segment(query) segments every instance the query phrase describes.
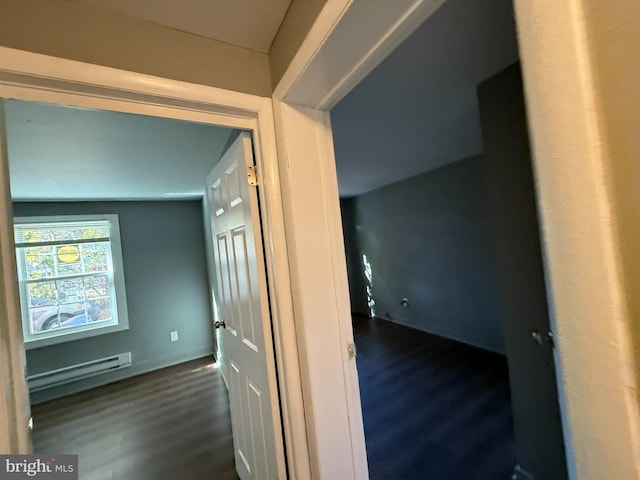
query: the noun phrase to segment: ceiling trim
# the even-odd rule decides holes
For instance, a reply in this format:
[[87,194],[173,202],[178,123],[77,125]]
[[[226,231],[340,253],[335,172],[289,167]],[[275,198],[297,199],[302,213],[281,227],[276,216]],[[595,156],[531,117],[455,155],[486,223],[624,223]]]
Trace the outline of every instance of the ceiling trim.
[[0,81],[3,97],[10,98],[116,111],[207,123],[226,127],[252,130],[256,128],[256,123],[270,106],[269,98],[214,87],[168,79],[102,66],[83,63],[4,47],[0,47]]
[[392,2],[355,2],[348,0],[328,0],[306,38],[274,91],[274,97],[290,103],[325,110],[332,108],[385,58],[443,4],[445,0],[416,0]]

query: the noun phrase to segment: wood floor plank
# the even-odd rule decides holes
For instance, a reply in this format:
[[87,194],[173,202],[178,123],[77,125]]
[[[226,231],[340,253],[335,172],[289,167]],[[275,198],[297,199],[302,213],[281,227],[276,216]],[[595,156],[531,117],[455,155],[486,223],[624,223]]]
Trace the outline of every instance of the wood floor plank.
[[[506,359],[502,356],[382,320],[353,318],[370,476],[372,480],[495,480],[508,478],[515,462],[514,443]],[[35,406],[34,448],[37,453],[75,453],[79,455],[81,480],[218,480],[237,479],[234,466],[228,396],[219,372],[212,368],[211,359],[202,359]]]
[[358,350],[357,360],[370,480],[502,480],[510,478],[515,462],[515,445],[506,360],[504,356],[383,320],[356,316],[353,321],[355,342]]
[[220,374],[210,357],[193,361],[38,405],[33,407],[34,421],[33,441],[35,453],[79,454],[80,480],[236,480],[233,451],[228,395]]

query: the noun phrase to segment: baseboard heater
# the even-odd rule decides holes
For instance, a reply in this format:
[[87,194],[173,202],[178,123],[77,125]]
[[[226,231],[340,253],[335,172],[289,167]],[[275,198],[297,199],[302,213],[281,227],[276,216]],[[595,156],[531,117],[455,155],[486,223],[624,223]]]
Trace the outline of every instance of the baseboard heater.
[[120,354],[70,366],[27,377],[29,392],[35,392],[94,376],[110,372],[131,366],[131,352],[128,352]]

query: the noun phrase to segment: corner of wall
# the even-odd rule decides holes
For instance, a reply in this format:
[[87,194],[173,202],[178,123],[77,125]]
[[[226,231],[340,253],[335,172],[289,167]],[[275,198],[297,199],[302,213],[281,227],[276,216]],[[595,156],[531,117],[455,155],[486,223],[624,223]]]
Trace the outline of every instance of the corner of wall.
[[305,38],[308,32],[324,6],[327,0],[293,0],[273,41],[268,54],[272,89],[276,87]]

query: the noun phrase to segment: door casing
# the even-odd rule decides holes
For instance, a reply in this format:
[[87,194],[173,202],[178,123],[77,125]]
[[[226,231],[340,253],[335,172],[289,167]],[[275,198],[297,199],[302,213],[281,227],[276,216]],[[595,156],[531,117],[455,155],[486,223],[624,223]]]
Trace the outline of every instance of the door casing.
[[[146,115],[225,126],[252,132],[258,175],[261,179],[261,220],[265,237],[269,240],[265,244],[266,262],[270,299],[274,322],[274,342],[281,400],[289,470],[295,478],[310,478],[309,456],[303,407],[296,333],[293,317],[291,293],[280,192],[272,106],[271,99],[211,87],[155,78],[150,76],[0,47],[0,97]],[[6,438],[6,451],[26,452],[29,444],[26,427],[19,438]],[[27,392],[24,378],[1,378],[9,372],[1,370],[0,379],[13,390]],[[4,399],[0,399],[0,406],[11,424],[18,424],[15,404],[6,405]],[[0,320],[5,325],[16,325],[20,315],[8,315]],[[1,227],[11,232],[12,218],[0,216]],[[12,346],[15,352],[23,351],[22,338],[14,337]],[[19,305],[8,297],[1,302],[19,313]],[[7,174],[2,177],[4,187],[0,193],[9,195]],[[17,286],[8,285],[7,295],[17,292]],[[5,199],[2,208],[10,212],[10,202]],[[12,259],[12,255],[3,255],[3,259]]]

